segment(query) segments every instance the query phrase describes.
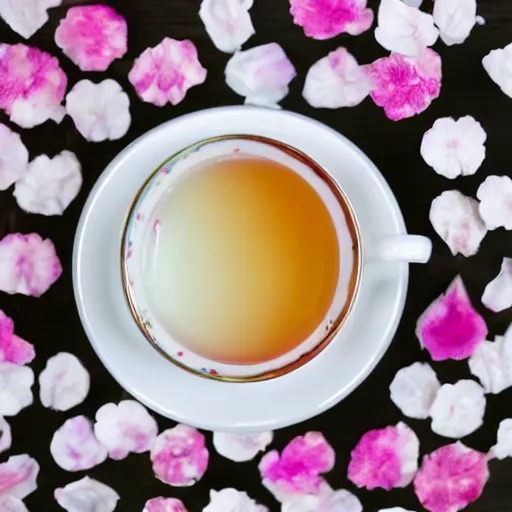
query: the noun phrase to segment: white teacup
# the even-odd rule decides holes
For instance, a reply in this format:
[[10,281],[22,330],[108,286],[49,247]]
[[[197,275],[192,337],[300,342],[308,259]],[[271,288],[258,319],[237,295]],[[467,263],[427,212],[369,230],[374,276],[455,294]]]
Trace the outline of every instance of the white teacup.
[[[366,241],[363,248],[357,222],[349,200],[331,175],[303,153],[280,142],[262,137],[243,135],[233,135],[204,140],[184,149],[164,162],[149,178],[139,191],[130,209],[124,229],[121,253],[125,294],[134,319],[145,336],[159,352],[179,367],[201,376],[225,381],[242,382],[265,380],[283,375],[307,363],[332,342],[348,317],[357,299],[361,277],[366,264],[381,264],[385,261],[425,262],[430,258],[431,242],[426,237],[412,235],[394,236],[386,239]],[[336,290],[330,307],[322,321],[310,335],[291,350],[271,360],[254,364],[229,364],[209,359],[189,349],[166,329],[150,306],[144,283],[149,251],[158,234],[156,212],[163,198],[170,188],[195,168],[230,156],[235,157],[239,156],[268,159],[292,170],[308,182],[319,194],[331,215],[338,241],[340,263]]]

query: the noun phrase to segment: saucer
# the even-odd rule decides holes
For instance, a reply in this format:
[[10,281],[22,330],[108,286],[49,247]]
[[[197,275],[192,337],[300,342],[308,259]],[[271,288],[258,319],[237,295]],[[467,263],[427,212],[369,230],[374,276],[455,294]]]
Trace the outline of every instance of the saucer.
[[[200,140],[222,135],[240,134],[257,135],[275,139],[301,150],[332,174],[350,199],[358,221],[363,242],[406,233],[403,217],[389,186],[371,161],[356,147],[343,136],[322,124],[294,113],[243,106],[216,108],[187,115],[170,121],[145,134],[121,152],[100,176],[86,203],[76,233],[73,260],[73,281],[78,310],[88,338],[102,362],[117,381],[137,399],[153,410],[176,421],[215,431],[252,432],[280,428],[305,420],[330,408],[346,396],[364,380],[382,357],[394,335],[403,310],[408,280],[408,265],[404,263],[366,263],[359,294],[351,315],[332,343],[308,364],[279,378],[262,382],[236,383],[213,381],[190,374],[169,362],[150,345],[134,321],[123,293],[120,256],[121,236],[126,216],[135,195],[151,172],[174,153]],[[372,322],[367,321],[368,310],[372,312]]]

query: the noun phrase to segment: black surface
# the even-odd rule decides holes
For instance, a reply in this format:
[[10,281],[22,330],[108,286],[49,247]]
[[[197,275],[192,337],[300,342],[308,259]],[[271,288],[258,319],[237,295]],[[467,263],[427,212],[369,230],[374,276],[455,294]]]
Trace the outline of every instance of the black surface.
[[[397,197],[410,232],[428,235],[434,240],[434,253],[429,265],[412,267],[407,307],[395,340],[376,370],[354,393],[327,413],[302,424],[277,432],[273,446],[280,449],[296,435],[312,430],[321,430],[337,451],[336,468],[326,477],[333,487],[354,490],[368,512],[397,505],[413,510],[421,509],[411,487],[404,490],[366,492],[357,490],[345,479],[349,453],[364,432],[405,419],[389,399],[388,385],[399,368],[418,360],[428,360],[428,355],[420,350],[414,331],[417,317],[435,297],[442,293],[456,274],[462,274],[474,302],[488,323],[490,335],[501,334],[512,320],[511,310],[494,315],[481,306],[480,298],[486,283],[498,273],[502,256],[512,256],[512,234],[499,230],[488,234],[479,253],[473,258],[453,257],[429,225],[428,214],[431,200],[444,190],[455,188],[472,195],[488,174],[512,174],[510,129],[512,118],[512,100],[503,94],[484,72],[480,61],[491,49],[503,47],[512,41],[512,8],[509,0],[480,0],[479,11],[488,24],[475,28],[465,44],[448,48],[440,42],[433,47],[442,55],[444,79],[440,97],[423,115],[394,123],[369,99],[356,108],[334,111],[314,110],[300,97],[306,71],[317,59],[343,44],[364,64],[387,53],[375,41],[371,30],[357,38],[345,35],[324,42],[307,39],[300,28],[293,25],[286,0],[256,0],[252,14],[257,33],[245,47],[275,41],[281,44],[299,72],[281,106],[324,122],[353,140],[380,168]],[[33,157],[44,152],[52,156],[67,148],[75,152],[83,165],[84,187],[63,216],[47,218],[23,213],[17,206],[10,191],[0,194],[0,237],[11,232],[36,232],[53,239],[64,268],[62,278],[40,299],[0,294],[0,308],[15,319],[17,334],[35,344],[38,356],[32,366],[38,375],[49,357],[60,351],[70,351],[82,359],[92,376],[92,390],[84,404],[64,414],[45,410],[37,401],[10,421],[14,437],[12,450],[0,458],[4,461],[9,454],[29,453],[41,463],[38,491],[25,500],[31,512],[60,510],[53,498],[53,489],[85,476],[59,470],[49,454],[50,437],[65,419],[82,413],[92,418],[100,405],[128,397],[101,365],[85,336],[76,311],[71,280],[71,258],[74,233],[84,201],[100,173],[120,150],[146,131],[171,118],[208,107],[241,104],[241,99],[224,84],[223,69],[229,56],[217,51],[207,36],[197,14],[199,2],[190,0],[111,0],[107,2],[127,18],[129,29],[129,50],[124,59],[115,62],[106,73],[81,73],[55,46],[52,34],[71,2],[63,1],[66,5],[51,11],[51,20],[29,42],[57,56],[69,77],[69,87],[84,77],[97,81],[109,77],[119,81],[131,97],[133,122],[129,134],[120,141],[96,144],[86,142],[77,132],[69,117],[59,127],[50,122],[31,130],[19,130]],[[146,499],[160,495],[180,497],[191,512],[200,512],[207,503],[210,488],[234,487],[245,491],[275,512],[280,507],[261,485],[256,461],[237,465],[216,455],[207,434],[212,458],[204,479],[192,488],[174,489],[154,479],[148,455],[132,455],[122,462],[109,461],[86,473],[112,486],[122,497],[117,509],[123,512],[140,512]],[[182,105],[159,108],[140,102],[126,77],[133,61],[145,48],[158,44],[164,36],[192,39],[198,45],[200,60],[210,73],[205,85],[191,89]],[[475,176],[451,181],[435,174],[422,160],[419,153],[420,138],[438,117],[470,115],[481,122],[488,135],[486,161]],[[511,460],[490,462],[491,476],[483,495],[468,511],[508,511],[512,509]],[[489,395],[484,427],[462,441],[468,445],[485,452],[494,444],[499,421],[512,415],[512,388],[498,395]],[[429,421],[406,420],[419,436],[423,454],[451,441],[431,433]],[[444,383],[470,376],[466,362],[446,362],[433,365]],[[11,43],[22,40],[5,25],[0,25],[0,41]],[[171,427],[173,422],[159,417],[160,429]]]

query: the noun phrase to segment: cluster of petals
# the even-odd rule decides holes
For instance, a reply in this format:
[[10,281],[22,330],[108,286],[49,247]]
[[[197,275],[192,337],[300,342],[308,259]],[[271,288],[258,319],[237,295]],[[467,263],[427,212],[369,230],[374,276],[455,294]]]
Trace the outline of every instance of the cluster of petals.
[[7,362],[0,362],[0,416],[15,416],[23,409],[29,406],[33,403],[33,395],[31,389],[34,383],[34,374],[31,368]]
[[83,479],[71,483],[62,488],[56,489],[54,494],[56,500],[60,506],[68,512],[112,512],[115,510],[120,497],[112,488],[100,482],[85,476]]
[[506,95],[512,98],[512,42],[509,45],[502,49],[494,49],[482,59],[482,64],[485,70],[493,81],[495,82]]
[[217,452],[224,457],[235,462],[244,462],[254,459],[258,453],[264,451],[271,443],[273,439],[273,432],[268,431],[251,434],[242,434],[215,432],[213,435],[213,444]]
[[22,141],[20,135],[10,130],[7,126],[0,124],[0,191],[6,190],[23,176],[26,171],[28,166],[29,156],[28,150]]
[[433,12],[434,21],[439,29],[441,38],[444,43],[449,46],[462,43],[467,39],[478,20],[476,12],[477,4],[476,0],[435,0]]
[[512,419],[508,418],[501,421],[498,428],[496,445],[491,448],[490,455],[498,459],[502,460],[509,457],[512,457]]
[[504,258],[502,262],[501,268],[499,273],[492,281],[487,284],[482,297],[482,302],[490,311],[498,312],[512,307],[512,258]]
[[0,465],[0,496],[8,495],[13,496],[22,500],[37,489],[37,479],[40,468],[36,460],[26,454],[21,455],[12,456],[5,462]]
[[174,498],[156,497],[158,498],[153,498],[147,501],[142,512],[188,512],[184,505],[182,501]]
[[1,310],[0,311],[0,362],[8,362],[23,365],[32,361],[35,356],[35,350],[32,344],[31,344],[14,334],[14,321]]
[[512,230],[512,179],[507,176],[492,176],[487,177],[477,190],[477,197],[480,201],[479,210],[481,216],[489,230],[493,230],[502,227],[508,230]]
[[228,511],[233,512],[268,512],[267,507],[259,504],[254,500],[249,497],[247,493],[231,488],[226,488],[220,491],[210,490],[210,502],[203,510],[203,512],[224,512]]

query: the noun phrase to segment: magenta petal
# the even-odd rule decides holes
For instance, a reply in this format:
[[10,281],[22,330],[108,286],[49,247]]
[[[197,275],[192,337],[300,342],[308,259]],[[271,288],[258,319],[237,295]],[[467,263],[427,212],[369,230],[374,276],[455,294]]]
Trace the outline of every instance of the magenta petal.
[[461,277],[459,275],[451,284],[445,294],[434,301],[418,320],[416,332],[422,346],[428,350],[433,360],[440,361],[448,359],[461,360],[470,357],[485,338],[488,331],[484,319],[476,312],[471,303]]
[[33,345],[14,334],[14,321],[6,315],[1,309],[0,311],[0,362],[8,362],[23,365],[32,361],[35,356],[35,351]]

